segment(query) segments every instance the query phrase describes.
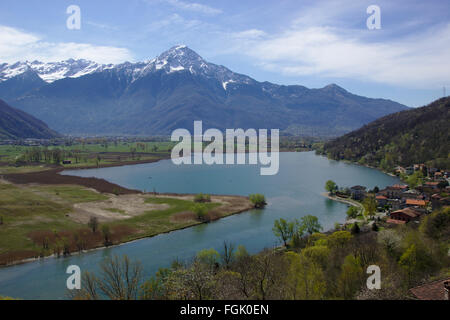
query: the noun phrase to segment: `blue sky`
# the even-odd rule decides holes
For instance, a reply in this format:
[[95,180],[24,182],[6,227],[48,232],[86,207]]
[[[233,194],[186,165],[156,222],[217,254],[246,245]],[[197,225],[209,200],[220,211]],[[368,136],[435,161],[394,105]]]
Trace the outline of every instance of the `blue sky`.
[[[0,4],[0,63],[28,60],[56,61],[71,58],[83,58],[105,63],[148,60],[177,44],[186,44],[208,61],[226,66],[236,72],[246,74],[260,81],[268,81],[281,84],[300,84],[309,87],[322,87],[330,83],[335,83],[354,93],[366,96],[388,98],[414,107],[424,105],[443,95],[443,86],[450,90],[450,1],[378,1],[318,1],[281,0],[275,1],[236,0],[224,1],[202,0],[136,0],[120,1],[86,0],[21,1],[2,0]],[[81,30],[70,30],[66,27],[67,7],[73,4],[81,8]],[[365,11],[370,4],[381,8],[381,29],[369,30],[365,23],[370,14]]]

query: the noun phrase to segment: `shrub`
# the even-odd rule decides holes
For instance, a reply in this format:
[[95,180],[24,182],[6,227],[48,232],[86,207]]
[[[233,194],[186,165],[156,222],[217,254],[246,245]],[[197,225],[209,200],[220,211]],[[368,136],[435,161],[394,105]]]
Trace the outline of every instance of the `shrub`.
[[267,203],[266,204],[265,196],[261,194],[251,194],[249,197],[250,200],[253,204],[255,208],[260,208],[264,207]]
[[202,193],[198,193],[200,194],[195,195],[194,200],[194,202],[200,203],[207,202],[211,202],[211,198],[210,195],[205,195]]
[[350,206],[347,211],[346,213],[347,213],[348,218],[356,218],[358,214],[358,208],[357,208],[354,206]]
[[196,203],[192,208],[192,210],[196,215],[199,220],[202,221],[206,220],[207,213],[207,209],[204,204]]

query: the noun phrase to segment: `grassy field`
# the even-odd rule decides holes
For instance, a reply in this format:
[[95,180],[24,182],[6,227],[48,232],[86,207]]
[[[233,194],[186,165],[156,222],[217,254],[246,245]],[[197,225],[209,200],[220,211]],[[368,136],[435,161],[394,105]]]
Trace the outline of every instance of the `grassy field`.
[[[194,214],[189,214],[194,204],[194,201],[170,198],[162,198],[150,197],[145,200],[146,203],[159,204],[165,204],[169,205],[169,208],[164,210],[154,210],[139,216],[113,223],[113,225],[126,225],[133,228],[139,228],[138,233],[142,236],[146,237],[155,235],[177,229],[183,228],[201,223],[195,216]],[[208,212],[220,205],[219,203],[205,203],[204,205]],[[181,213],[182,218],[178,220],[172,219],[173,216]],[[133,239],[135,235],[129,235],[128,240]],[[183,212],[187,215],[182,216]]]
[[[52,231],[73,230],[79,226],[64,216],[72,209],[69,204],[63,202],[53,200],[51,195],[44,191],[40,192],[27,188],[23,188],[8,184],[1,183],[0,186],[0,216],[3,222],[0,226],[0,264],[4,260],[15,257],[19,258],[26,258],[40,253],[41,247],[32,241],[29,234],[38,230],[50,230]],[[64,194],[63,190],[60,194]]]
[[[108,228],[110,244],[115,244],[135,239],[154,235],[202,223],[191,210],[194,204],[193,198],[181,198],[139,194],[119,196],[104,194],[79,186],[30,185],[20,186],[0,181],[0,265],[7,264],[20,260],[53,254],[62,255],[65,251],[74,252],[103,246],[105,242],[104,226]],[[78,214],[75,205],[79,205],[86,203],[95,207],[98,203],[107,205],[105,210],[117,218],[105,221],[100,220],[95,234],[86,223],[82,223],[72,218]],[[207,210],[208,214],[218,208],[215,213],[217,218],[240,211],[224,202],[223,204],[218,196],[214,202],[204,204]],[[149,210],[144,209],[141,213],[132,215],[123,206],[113,207],[127,197],[132,197],[132,201],[141,199],[145,208],[148,203]],[[162,209],[155,209],[155,205],[164,205]],[[97,213],[93,210],[93,217]]]
[[[143,161],[152,161],[168,157],[172,148],[176,143],[168,141],[166,142],[132,142],[100,143],[60,145],[56,146],[40,146],[40,147],[13,145],[0,145],[0,163],[4,163],[0,167],[0,173],[14,173],[27,172],[35,170],[41,170],[37,164],[47,165],[61,165],[68,168],[87,167],[95,167],[113,165],[130,162]],[[44,150],[60,150],[62,154],[61,162],[55,163],[53,159],[44,160]],[[32,160],[26,155],[40,149],[42,158],[40,161]],[[70,160],[71,164],[62,165],[62,160]],[[34,162],[29,166],[27,162]]]

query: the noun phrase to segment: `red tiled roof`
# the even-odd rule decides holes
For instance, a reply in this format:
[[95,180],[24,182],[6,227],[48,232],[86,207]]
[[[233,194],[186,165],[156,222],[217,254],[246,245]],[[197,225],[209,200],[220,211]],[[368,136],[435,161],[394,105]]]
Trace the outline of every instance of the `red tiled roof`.
[[383,200],[388,198],[382,195],[378,195],[377,197],[376,195],[376,199]]
[[406,221],[391,219],[387,219],[386,221],[387,223],[398,224],[405,224],[406,222]]
[[396,185],[394,185],[390,188],[399,189],[405,189],[409,187],[406,185],[394,184]]
[[423,200],[410,199],[406,199],[406,204],[408,205],[412,205],[425,206],[426,204],[427,203]]
[[416,217],[421,215],[421,213],[411,208],[406,208],[392,212],[392,214],[401,213],[403,213],[413,218],[417,218]]
[[410,292],[417,298],[421,300],[444,300],[445,298],[445,293],[444,282],[446,281],[450,281],[450,278],[446,278],[448,279],[444,279],[436,281],[426,284],[410,289]]

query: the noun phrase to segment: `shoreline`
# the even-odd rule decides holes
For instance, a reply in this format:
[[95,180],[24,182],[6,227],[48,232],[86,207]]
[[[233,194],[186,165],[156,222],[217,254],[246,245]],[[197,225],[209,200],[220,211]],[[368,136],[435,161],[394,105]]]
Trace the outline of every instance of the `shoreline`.
[[[333,196],[329,194],[327,192],[321,193],[321,195],[331,200],[336,201],[343,203],[359,208],[362,212],[361,212],[365,218],[365,213],[364,215],[365,210],[362,204],[359,203],[353,200],[345,199],[347,198],[342,198],[337,196]],[[348,219],[348,217],[346,217],[346,223],[351,220],[355,220],[353,219]]]
[[[240,209],[228,212],[218,218],[207,221],[196,221],[189,225],[184,226],[150,235],[142,235],[107,246],[103,245],[96,246],[82,251],[74,251],[65,256],[63,255],[58,256],[54,253],[46,256],[29,258],[13,261],[4,265],[0,265],[0,269],[11,267],[28,263],[37,262],[43,260],[52,258],[56,259],[63,258],[70,258],[70,257],[99,250],[117,247],[123,245],[138,241],[152,238],[157,236],[166,234],[205,224],[214,222],[238,214],[250,211],[254,208],[249,200],[248,206]],[[148,192],[141,194],[151,196],[174,197],[196,196],[195,194],[183,193],[158,193]],[[211,194],[212,197],[226,197],[232,200],[238,198],[248,200],[248,197],[239,195],[227,195]]]

